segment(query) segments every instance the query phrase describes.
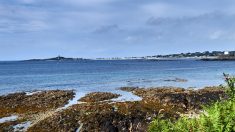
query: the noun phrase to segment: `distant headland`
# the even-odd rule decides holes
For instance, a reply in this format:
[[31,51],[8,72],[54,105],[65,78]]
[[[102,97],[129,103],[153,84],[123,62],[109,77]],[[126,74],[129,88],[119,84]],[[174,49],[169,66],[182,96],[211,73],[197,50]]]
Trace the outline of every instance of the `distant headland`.
[[44,59],[36,59],[24,60],[27,61],[75,61],[82,60],[86,60],[88,59],[80,58],[68,58],[60,56],[58,56],[56,57]]
[[235,51],[215,51],[209,52],[211,51],[206,51],[204,52],[197,52],[189,53],[191,52],[185,53],[174,54],[162,55],[158,55],[139,57],[122,57],[104,58],[97,58],[93,59],[83,58],[68,58],[60,56],[55,57],[51,58],[43,59],[36,59],[24,60],[27,61],[72,61],[91,60],[160,60],[187,60],[189,59],[207,61],[216,61],[231,60],[235,60]]

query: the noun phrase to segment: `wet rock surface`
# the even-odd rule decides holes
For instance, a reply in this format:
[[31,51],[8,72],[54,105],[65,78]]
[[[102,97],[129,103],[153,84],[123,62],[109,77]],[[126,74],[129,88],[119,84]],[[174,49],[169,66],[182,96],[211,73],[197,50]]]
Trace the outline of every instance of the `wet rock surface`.
[[[156,88],[148,88],[124,87],[120,90],[128,91],[143,98],[139,101],[113,102],[111,100],[104,102],[103,100],[111,99],[120,96],[115,94],[109,93],[98,93],[100,92],[91,93],[80,99],[88,103],[77,104],[60,111],[56,111],[52,114],[50,116],[46,116],[37,122],[32,125],[27,131],[32,132],[56,131],[67,132],[74,132],[79,130],[81,132],[96,132],[100,131],[105,132],[119,132],[133,131],[144,132],[148,129],[148,124],[156,117],[161,115],[162,118],[173,119],[179,118],[182,114],[186,114],[190,112],[194,112],[197,113],[197,110],[200,110],[202,105],[210,104],[212,102],[219,100],[226,99],[227,97],[223,89],[215,87],[210,87],[202,89],[196,90],[189,90],[181,88],[166,87]],[[5,124],[0,124],[0,126]],[[37,116],[41,116],[40,114]]]
[[198,110],[200,110],[201,106],[205,104],[209,104],[214,101],[226,98],[225,92],[221,89],[215,87],[207,88],[199,90],[188,90],[181,88],[164,87],[160,88],[148,88],[150,89],[127,87],[123,87],[122,90],[129,91],[144,98],[140,101],[126,102],[93,102],[82,104],[77,104],[64,111],[60,112],[55,115],[33,126],[29,129],[30,131],[39,130],[41,131],[50,130],[75,131],[79,129],[80,131],[85,132],[101,131],[108,132],[116,132],[137,131],[142,132],[146,131],[149,123],[157,116],[161,115],[162,118],[173,119],[179,118],[181,114]]
[[73,91],[53,90],[51,91],[43,91],[39,93],[36,93],[32,95],[26,95],[26,93],[19,93],[11,94],[3,96],[0,96],[0,118],[1,118],[13,115],[19,115],[20,117],[16,121],[12,121],[3,123],[0,124],[0,131],[11,131],[13,130],[13,126],[28,120],[30,119],[32,115],[51,110],[61,107],[68,103],[69,99],[73,98],[74,94]]
[[121,95],[120,94],[116,94],[107,92],[94,92],[92,93],[86,94],[85,96],[80,99],[79,100],[79,101],[86,102],[96,102],[108,100],[112,99],[117,98]]
[[118,88],[123,91],[131,92],[137,89],[139,89],[139,87],[120,87],[122,88]]
[[3,123],[0,124],[0,131],[3,132],[10,132],[14,131],[14,130],[13,126],[18,124],[23,121],[18,121],[20,120],[16,121],[12,121]]
[[164,110],[164,117],[176,117],[180,116],[174,112],[179,111],[183,111],[175,108],[172,106],[163,106],[159,104],[154,102],[137,101],[135,102],[124,102],[102,103],[103,102],[95,103],[80,104],[75,105],[64,111],[56,114],[56,115],[49,118],[31,127],[28,131],[45,131],[49,130],[70,131],[76,131],[79,127],[81,132],[89,132],[98,131],[111,132],[115,132],[122,131],[120,132],[133,131],[146,131],[149,123],[160,112]]
[[0,117],[3,117],[8,116],[15,113],[20,114],[31,112],[35,112],[44,111],[50,109],[54,109],[60,107],[61,107],[67,103],[69,99],[73,98],[74,94],[73,91],[66,91],[58,90],[54,90],[52,91],[42,91],[42,92],[31,95],[27,95],[24,93],[19,93],[11,94],[4,96],[0,96]]
[[203,89],[194,90],[192,89],[186,89],[173,87],[169,87],[149,88],[131,88],[125,87],[127,88],[121,88],[121,90],[130,91],[134,94],[139,96],[143,98],[145,100],[151,99],[159,102],[163,105],[167,105],[172,104],[185,108],[185,110],[196,109],[201,109],[202,105],[206,105],[216,101],[222,100],[227,98],[227,96],[222,88],[218,87],[206,87]]

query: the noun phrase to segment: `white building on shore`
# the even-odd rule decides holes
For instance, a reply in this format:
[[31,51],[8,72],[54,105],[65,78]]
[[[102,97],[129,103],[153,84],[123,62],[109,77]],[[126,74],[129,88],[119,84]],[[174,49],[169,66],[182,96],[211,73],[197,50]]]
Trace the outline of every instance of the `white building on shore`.
[[229,51],[224,51],[224,55],[229,55]]

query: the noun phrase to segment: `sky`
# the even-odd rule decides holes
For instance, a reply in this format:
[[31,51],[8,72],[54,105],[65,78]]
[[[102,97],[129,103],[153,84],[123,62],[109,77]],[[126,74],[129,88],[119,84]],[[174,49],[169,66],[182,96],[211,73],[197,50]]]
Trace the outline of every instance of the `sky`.
[[235,50],[235,0],[0,0],[0,60],[16,60],[53,57],[59,55],[67,57],[81,57],[86,58],[109,57],[141,56],[176,53],[186,52],[222,50]]

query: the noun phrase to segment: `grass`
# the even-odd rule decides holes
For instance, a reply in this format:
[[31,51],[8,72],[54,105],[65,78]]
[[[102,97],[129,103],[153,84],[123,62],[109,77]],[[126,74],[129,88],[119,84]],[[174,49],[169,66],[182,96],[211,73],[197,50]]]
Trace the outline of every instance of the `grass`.
[[171,119],[165,120],[160,117],[159,117],[152,121],[149,127],[148,131],[151,132],[235,132],[235,78],[230,76],[226,74],[224,74],[227,85],[225,88],[230,99],[215,103],[210,106],[204,107],[204,111],[198,118],[194,118],[182,117],[175,121],[169,120]]

